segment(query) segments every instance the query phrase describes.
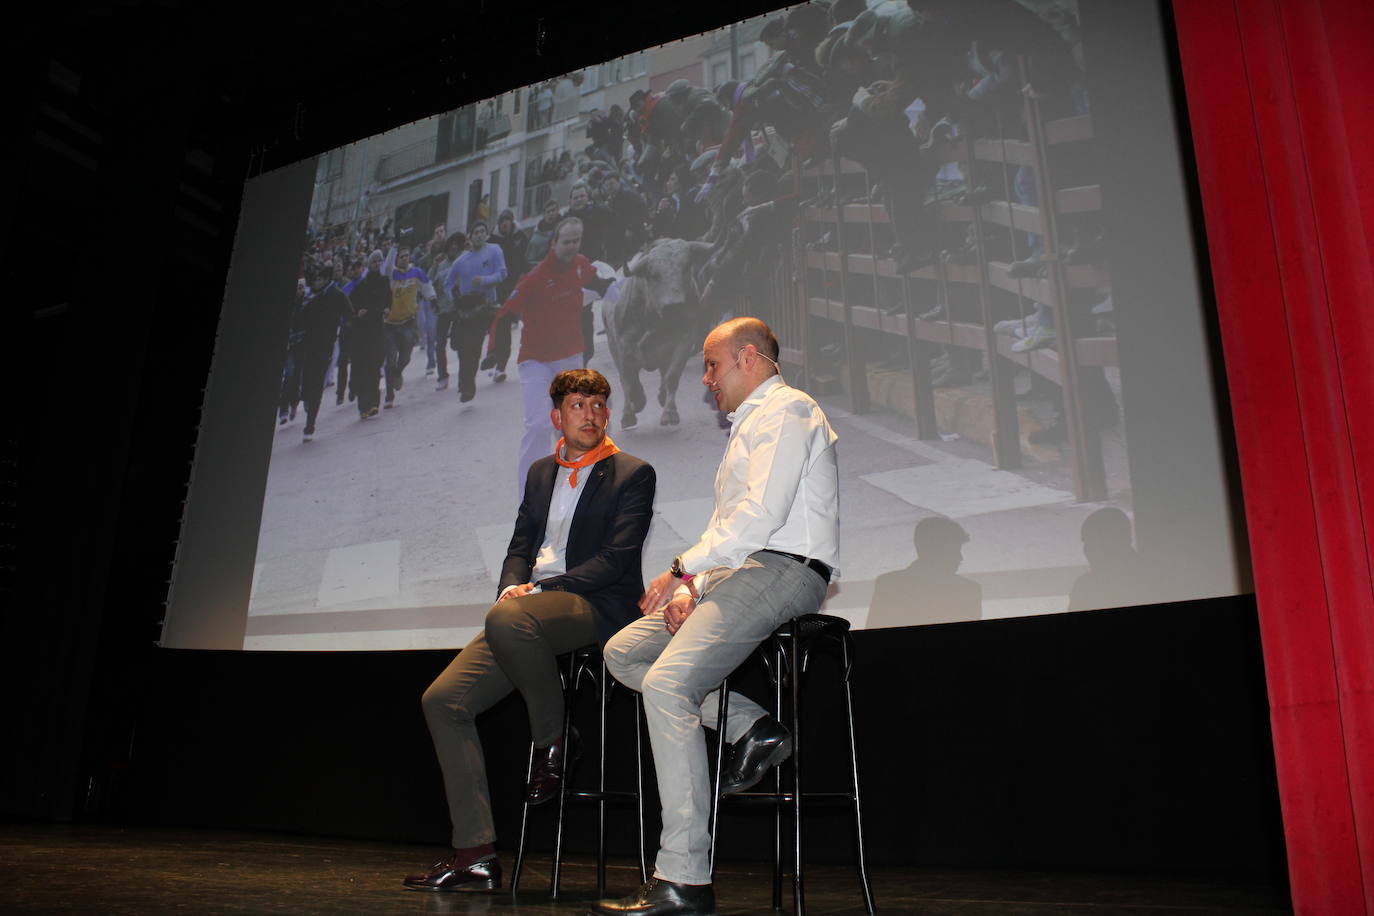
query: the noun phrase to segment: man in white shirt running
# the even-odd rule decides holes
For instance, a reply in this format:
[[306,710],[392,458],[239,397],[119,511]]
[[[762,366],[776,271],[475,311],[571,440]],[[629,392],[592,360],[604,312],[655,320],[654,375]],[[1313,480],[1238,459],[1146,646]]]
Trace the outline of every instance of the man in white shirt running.
[[[838,561],[838,483],[834,433],[819,405],[809,395],[782,382],[777,339],[765,323],[755,317],[728,320],[710,332],[704,344],[704,381],[733,426],[715,481],[715,508],[705,533],[648,586],[639,604],[644,615],[611,638],[603,653],[608,667],[619,681],[642,693],[662,804],[663,829],[653,879],[629,897],[594,904],[590,913],[647,916],[714,913],[708,822],[712,799],[703,724],[717,728],[718,686],[774,629],[793,617],[819,610]],[[721,789],[727,795],[750,788],[791,753],[791,735],[757,703],[732,692],[724,735],[733,746]]]

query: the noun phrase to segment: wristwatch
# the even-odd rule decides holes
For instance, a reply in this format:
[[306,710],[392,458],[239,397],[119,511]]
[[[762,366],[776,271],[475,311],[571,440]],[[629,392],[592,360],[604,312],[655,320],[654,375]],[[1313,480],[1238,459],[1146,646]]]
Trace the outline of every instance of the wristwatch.
[[675,578],[685,581],[689,581],[695,576],[687,572],[683,567],[680,555],[673,559],[670,569],[670,574]]

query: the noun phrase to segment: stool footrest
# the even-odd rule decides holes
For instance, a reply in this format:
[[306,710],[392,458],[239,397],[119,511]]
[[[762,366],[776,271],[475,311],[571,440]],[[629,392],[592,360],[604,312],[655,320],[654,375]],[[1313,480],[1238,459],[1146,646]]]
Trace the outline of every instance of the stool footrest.
[[[795,794],[786,792],[781,793],[761,792],[744,792],[722,797],[722,801],[792,803],[795,799]],[[853,802],[855,797],[851,794],[841,793],[812,792],[808,791],[803,793],[802,802],[807,803],[814,801],[829,802],[836,802],[840,801]]]
[[617,790],[596,791],[588,790],[580,790],[578,791],[570,791],[565,794],[565,799],[570,800],[576,799],[581,800],[637,800],[637,794],[631,791]]

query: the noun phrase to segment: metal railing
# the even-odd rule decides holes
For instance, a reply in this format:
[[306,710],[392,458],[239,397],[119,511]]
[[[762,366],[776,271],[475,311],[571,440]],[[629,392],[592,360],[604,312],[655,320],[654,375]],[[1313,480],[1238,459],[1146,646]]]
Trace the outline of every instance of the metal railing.
[[[868,365],[874,361],[874,340],[904,339],[906,370],[910,372],[917,436],[938,438],[932,344],[980,355],[985,361],[993,408],[990,441],[998,468],[1017,468],[1023,464],[1019,415],[1013,383],[1016,372],[1028,371],[1059,386],[1067,452],[1079,501],[1107,498],[1100,425],[1083,401],[1084,373],[1118,365],[1116,337],[1097,334],[1070,301],[1111,293],[1106,266],[1065,262],[1059,218],[1095,215],[1102,205],[1099,186],[1061,187],[1054,182],[1055,149],[1092,141],[1092,122],[1087,114],[1046,122],[1034,94],[1025,95],[1023,117],[1029,137],[1009,137],[999,117],[994,137],[956,139],[947,145],[944,160],[961,162],[969,192],[989,173],[1001,178],[984,193],[958,203],[933,202],[937,253],[971,238],[974,250],[962,262],[939,258],[932,264],[904,273],[883,248],[894,236],[887,208],[873,200],[874,182],[862,165],[836,157],[796,177],[802,195],[833,191],[835,200],[801,209],[791,255],[799,264],[794,294],[787,299],[793,313],[781,326],[800,337],[795,350],[803,360],[814,357],[815,342],[806,321],[830,325],[848,367],[845,382],[855,413],[870,410]],[[994,331],[999,318],[1028,318],[1038,304],[1054,316],[1055,341],[1017,352],[1014,338]],[[1013,191],[1013,170],[1024,167],[1034,174],[1036,204],[1022,203]],[[1012,266],[1029,257],[1024,240],[1032,235],[1039,239],[1038,258],[1044,266],[1030,276]],[[988,250],[989,229],[1011,236],[1010,260],[1001,260]],[[807,250],[803,239],[830,234],[829,244]],[[856,193],[860,200],[846,203],[846,193]]]

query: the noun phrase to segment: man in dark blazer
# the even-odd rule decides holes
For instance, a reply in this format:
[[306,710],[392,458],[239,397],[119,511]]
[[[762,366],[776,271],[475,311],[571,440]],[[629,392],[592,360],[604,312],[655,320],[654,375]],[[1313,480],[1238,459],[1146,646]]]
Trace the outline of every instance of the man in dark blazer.
[[594,642],[603,642],[640,614],[636,602],[643,592],[640,552],[650,524],[656,479],[652,466],[621,451],[607,435],[610,384],[595,370],[575,369],[557,374],[550,387],[552,423],[563,434],[554,453],[532,464],[500,577],[497,600],[486,617],[484,628],[423,694],[422,704],[443,774],[452,823],[452,854],[423,873],[405,877],[406,887],[428,890],[497,889],[502,876],[494,848],[494,828],[475,717],[515,689],[525,698],[536,752],[535,767],[525,798],[535,804],[557,796],[564,759],[576,757],[576,748],[562,746],[563,696],[555,656]]

